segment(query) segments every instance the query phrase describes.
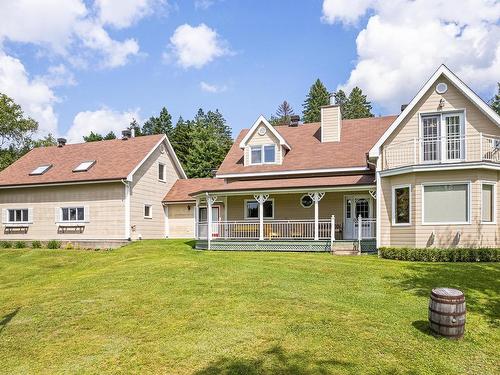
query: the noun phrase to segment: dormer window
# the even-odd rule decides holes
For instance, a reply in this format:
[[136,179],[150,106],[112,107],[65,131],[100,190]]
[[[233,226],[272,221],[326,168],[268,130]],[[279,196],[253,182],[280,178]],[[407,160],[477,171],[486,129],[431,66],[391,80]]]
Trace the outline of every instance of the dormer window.
[[94,165],[96,161],[94,160],[90,161],[87,161],[80,163],[77,167],[73,169],[73,172],[83,172],[87,171]]
[[52,166],[51,164],[46,164],[48,165],[42,165],[34,169],[30,174],[31,175],[41,175],[48,171]]
[[276,148],[274,144],[269,145],[250,146],[251,154],[251,165],[262,164],[272,164],[276,162]]

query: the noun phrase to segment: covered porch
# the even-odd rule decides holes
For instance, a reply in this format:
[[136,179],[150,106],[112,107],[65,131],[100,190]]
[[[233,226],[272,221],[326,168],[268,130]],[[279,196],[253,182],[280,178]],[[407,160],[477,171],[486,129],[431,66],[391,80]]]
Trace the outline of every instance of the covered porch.
[[196,195],[195,226],[196,246],[200,249],[223,250],[305,251],[347,252],[352,253],[376,251],[376,221],[375,186],[351,186],[345,187],[277,189],[262,191],[214,191]]

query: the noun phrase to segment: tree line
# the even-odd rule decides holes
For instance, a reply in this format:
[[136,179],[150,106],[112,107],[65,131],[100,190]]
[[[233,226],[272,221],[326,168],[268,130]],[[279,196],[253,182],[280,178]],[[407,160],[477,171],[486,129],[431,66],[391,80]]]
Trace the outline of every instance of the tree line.
[[[211,176],[213,171],[219,167],[233,143],[231,136],[231,130],[223,116],[218,110],[205,112],[200,108],[192,120],[184,120],[181,116],[174,127],[171,115],[164,106],[157,116],[152,116],[141,125],[134,119],[130,124],[130,129],[134,129],[136,136],[155,134],[166,134],[186,172],[189,178]],[[52,134],[40,138],[36,138],[37,131],[39,126],[35,120],[25,115],[21,107],[5,94],[0,93],[0,170],[2,170],[35,147],[44,147],[56,145],[56,140]],[[341,90],[333,93],[335,103],[340,105],[343,118],[350,119],[369,117],[373,117],[371,104],[360,88],[354,87],[348,95]],[[302,121],[307,123],[320,121],[320,107],[330,104],[330,94],[325,85],[318,78],[310,88],[303,105],[302,116]],[[279,106],[275,114],[270,117],[270,122],[274,125],[288,124],[294,112],[293,107],[285,100]],[[114,139],[118,136],[112,132],[102,135],[94,131],[83,137],[85,142]],[[500,81],[497,85],[497,92],[489,102],[492,109],[500,115]]]

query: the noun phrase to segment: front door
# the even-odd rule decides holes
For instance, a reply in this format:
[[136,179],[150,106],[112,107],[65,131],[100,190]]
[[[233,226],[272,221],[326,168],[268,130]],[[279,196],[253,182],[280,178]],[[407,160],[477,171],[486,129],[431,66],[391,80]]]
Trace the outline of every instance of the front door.
[[[220,225],[216,222],[220,221],[219,211],[219,207],[217,206],[212,206],[212,236],[215,237],[219,237],[219,227]],[[202,222],[207,222],[208,220],[207,212],[207,208],[205,207],[200,207],[199,210],[199,221]]]
[[372,201],[369,195],[351,195],[345,196],[344,211],[344,228],[343,239],[357,239],[357,225],[356,225],[359,215],[363,218],[370,218],[372,215]]

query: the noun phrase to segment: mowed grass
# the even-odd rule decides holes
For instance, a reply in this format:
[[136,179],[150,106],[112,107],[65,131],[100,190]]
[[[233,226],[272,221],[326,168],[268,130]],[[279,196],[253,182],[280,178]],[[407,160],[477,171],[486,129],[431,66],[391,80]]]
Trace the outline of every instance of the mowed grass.
[[[272,374],[494,374],[499,368],[500,265],[496,264],[428,264],[382,260],[375,256],[337,257],[325,254],[196,251],[185,241],[145,241],[109,252],[50,250],[0,250],[0,373],[50,373]],[[468,306],[466,334],[463,340],[453,341],[432,336],[427,329],[427,308],[429,291],[436,286],[457,287],[465,292]]]

